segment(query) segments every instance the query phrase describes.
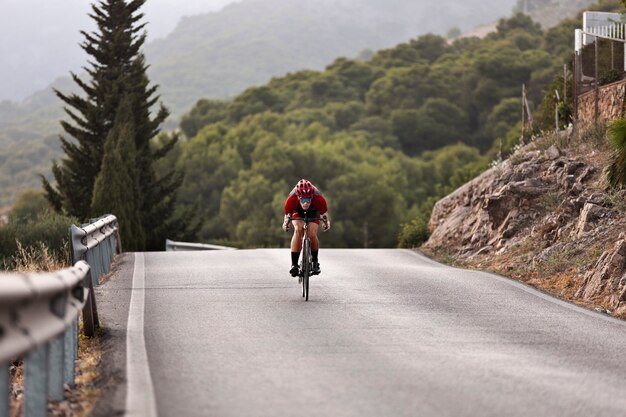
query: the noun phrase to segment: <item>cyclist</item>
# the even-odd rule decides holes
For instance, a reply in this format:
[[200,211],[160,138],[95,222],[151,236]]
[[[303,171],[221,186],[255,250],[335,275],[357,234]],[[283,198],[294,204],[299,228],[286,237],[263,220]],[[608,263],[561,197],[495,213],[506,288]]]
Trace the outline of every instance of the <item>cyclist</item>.
[[[304,230],[304,221],[298,219],[309,218],[319,218],[323,219],[323,231],[325,232],[330,229],[330,220],[327,208],[327,202],[319,190],[306,179],[301,179],[290,193],[286,200],[284,207],[284,221],[282,227],[285,232],[289,231],[290,227],[290,217],[294,227],[294,233],[291,242],[291,265],[290,274],[294,277],[299,275],[299,269],[298,262],[300,255]],[[311,244],[311,251],[313,263],[313,267],[312,274],[320,274],[320,265],[318,260],[319,246],[319,241],[317,235],[318,226],[321,221],[317,220],[308,224],[308,233]]]

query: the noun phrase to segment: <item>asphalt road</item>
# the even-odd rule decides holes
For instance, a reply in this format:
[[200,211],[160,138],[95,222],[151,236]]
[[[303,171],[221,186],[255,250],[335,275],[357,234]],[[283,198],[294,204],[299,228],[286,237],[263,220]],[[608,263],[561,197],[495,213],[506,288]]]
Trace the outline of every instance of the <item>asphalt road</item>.
[[[123,336],[129,309],[140,293],[144,296],[143,327],[147,358],[145,365],[153,389],[136,378],[123,378],[125,355],[121,348],[105,357],[105,365],[119,383],[100,402],[112,404],[120,415],[127,388],[149,402],[152,393],[158,416],[626,416],[625,376],[626,325],[621,321],[562,302],[513,281],[493,275],[444,267],[408,250],[321,250],[322,275],[312,278],[309,302],[304,302],[296,279],[288,276],[289,251],[283,250],[172,252],[126,255],[121,268],[98,292],[100,314],[110,331],[109,343],[132,340]],[[138,287],[136,260],[143,260],[145,284]],[[132,360],[128,367],[142,369],[141,360]],[[110,407],[103,414],[114,415]]]

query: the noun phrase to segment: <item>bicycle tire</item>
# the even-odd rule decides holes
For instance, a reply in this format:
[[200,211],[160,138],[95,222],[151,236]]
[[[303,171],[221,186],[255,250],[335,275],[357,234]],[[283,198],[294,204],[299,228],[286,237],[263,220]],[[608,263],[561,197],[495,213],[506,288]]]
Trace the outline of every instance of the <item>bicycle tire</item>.
[[305,301],[308,301],[309,285],[309,280],[311,269],[311,258],[310,241],[308,238],[304,240],[302,258],[303,256],[303,269],[302,267],[303,278],[302,282],[303,288],[303,296],[305,299]]

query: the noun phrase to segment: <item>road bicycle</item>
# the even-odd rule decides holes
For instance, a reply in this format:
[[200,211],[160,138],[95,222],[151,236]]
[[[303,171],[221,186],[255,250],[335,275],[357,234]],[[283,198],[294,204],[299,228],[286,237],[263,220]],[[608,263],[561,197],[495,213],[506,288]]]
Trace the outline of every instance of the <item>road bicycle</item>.
[[[296,218],[294,219],[304,221],[304,231],[302,241],[302,258],[300,264],[300,270],[298,282],[302,284],[302,296],[308,302],[309,292],[309,279],[312,273],[313,264],[311,250],[311,243],[307,232],[309,223],[320,220],[326,223],[326,219],[321,217],[309,218],[306,217],[302,218]],[[287,221],[291,222],[294,218],[289,217]]]

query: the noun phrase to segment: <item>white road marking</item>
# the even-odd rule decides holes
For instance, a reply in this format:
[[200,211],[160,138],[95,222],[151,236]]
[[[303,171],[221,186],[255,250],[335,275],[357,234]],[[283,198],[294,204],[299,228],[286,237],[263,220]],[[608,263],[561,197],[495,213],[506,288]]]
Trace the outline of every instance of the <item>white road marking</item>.
[[144,253],[136,253],[132,283],[131,296],[127,328],[127,385],[126,408],[125,416],[142,417],[156,417],[157,413],[154,392],[145,345],[144,330],[145,279],[144,262]]

